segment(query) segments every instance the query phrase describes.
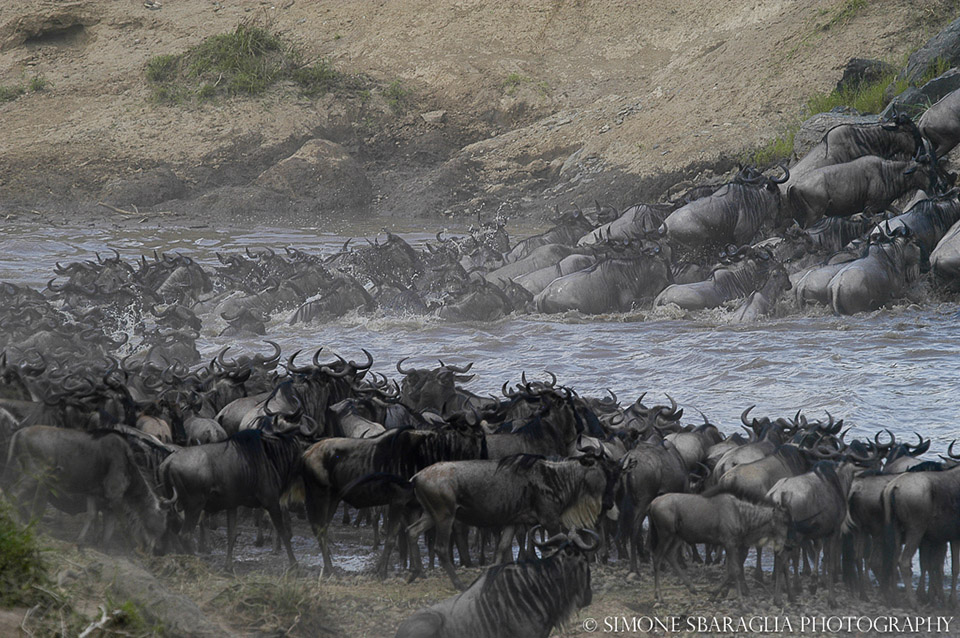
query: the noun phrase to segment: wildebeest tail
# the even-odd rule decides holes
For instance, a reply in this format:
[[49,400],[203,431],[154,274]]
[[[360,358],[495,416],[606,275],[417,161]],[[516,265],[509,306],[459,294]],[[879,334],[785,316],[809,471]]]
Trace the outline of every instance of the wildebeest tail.
[[412,497],[413,483],[409,480],[397,475],[384,472],[374,472],[358,478],[348,484],[340,491],[339,498],[343,499],[352,491],[361,486],[376,483],[379,489],[390,489],[391,486],[399,487],[403,492],[409,492]]

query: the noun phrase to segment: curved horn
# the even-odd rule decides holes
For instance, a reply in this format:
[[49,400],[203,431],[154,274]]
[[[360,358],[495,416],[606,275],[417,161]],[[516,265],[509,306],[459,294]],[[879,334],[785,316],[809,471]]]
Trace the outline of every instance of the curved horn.
[[588,552],[596,550],[600,544],[600,538],[597,533],[590,529],[585,528],[579,531],[581,531],[593,538],[593,543],[589,544],[580,537],[580,532],[575,531],[569,536],[569,540],[575,545],[583,551]]
[[411,368],[404,370],[402,367],[402,363],[410,357],[405,357],[397,362],[396,367],[397,370],[400,374],[407,375],[411,374],[415,369]]

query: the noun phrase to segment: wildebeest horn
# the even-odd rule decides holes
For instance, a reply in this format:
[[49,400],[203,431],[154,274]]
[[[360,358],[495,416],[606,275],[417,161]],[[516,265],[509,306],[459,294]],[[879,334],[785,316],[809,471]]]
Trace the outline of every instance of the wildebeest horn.
[[752,409],[756,408],[756,405],[752,405],[742,412],[741,417],[741,422],[746,426],[751,428],[753,427],[751,423],[747,421],[747,416]]
[[262,365],[269,363],[275,363],[279,360],[281,352],[280,346],[275,342],[269,340],[265,340],[265,343],[269,344],[274,350],[274,354],[268,357],[260,354],[254,356],[255,364]]
[[[572,532],[568,539],[583,551],[588,552],[596,550],[600,543],[600,538],[597,533],[590,529],[585,528],[581,530]],[[593,543],[589,544],[582,539],[580,535],[580,531],[585,533],[593,538]]]
[[519,393],[515,392],[511,392],[508,388],[508,382],[504,382],[501,389],[503,395],[508,398],[514,398]]
[[372,366],[373,362],[373,358],[371,354],[366,349],[362,348],[361,349],[367,360],[365,364],[361,365],[357,364],[355,361],[351,360],[348,365],[355,370],[368,370]]
[[[888,429],[883,429],[885,430],[878,431],[875,436],[874,441],[878,448],[889,448],[894,446],[896,442],[895,435]],[[890,437],[889,443],[885,444],[880,444],[879,437],[882,432],[886,432]]]
[[[548,538],[544,539],[546,535],[544,528],[540,525],[537,525],[530,530],[530,536],[535,547],[540,548],[546,548],[555,546],[563,543],[569,540],[566,534],[560,533],[554,535]],[[536,535],[537,531],[541,532],[541,540],[537,540]]]
[[295,358],[299,355],[302,350],[298,350],[289,357],[288,362],[286,366],[288,370],[293,373],[305,373],[310,371],[309,366],[299,368],[294,365]]
[[408,375],[412,373],[415,369],[412,368],[405,370],[402,367],[402,363],[410,357],[404,357],[397,362],[396,367],[398,372],[404,375]]
[[219,352],[216,358],[217,363],[222,369],[227,370],[228,368],[232,368],[237,367],[238,363],[234,362],[228,364],[224,358],[225,354],[232,346],[226,346]]
[[947,453],[949,457],[956,460],[960,460],[960,455],[956,455],[952,452],[954,444],[956,443],[956,439],[954,439],[949,445]]
[[445,368],[455,373],[462,374],[468,372],[472,367],[474,363],[471,362],[465,366],[461,367],[452,365],[444,365]]
[[784,176],[779,179],[774,178],[770,178],[770,181],[775,184],[782,184],[789,180],[790,173],[785,162],[779,164],[780,168],[784,171]]

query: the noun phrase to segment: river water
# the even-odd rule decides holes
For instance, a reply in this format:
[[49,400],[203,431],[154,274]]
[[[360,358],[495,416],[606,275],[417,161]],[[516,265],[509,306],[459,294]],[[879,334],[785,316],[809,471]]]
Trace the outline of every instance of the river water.
[[[722,310],[679,316],[664,310],[592,317],[574,314],[517,316],[491,323],[451,323],[432,318],[400,318],[377,316],[348,316],[331,323],[288,326],[285,317],[275,317],[267,332],[286,352],[321,347],[360,360],[363,346],[375,356],[374,370],[397,377],[394,366],[401,357],[412,357],[406,365],[433,366],[439,358],[448,363],[474,362],[476,377],[467,387],[477,393],[498,392],[503,381],[518,382],[522,370],[531,378],[546,378],[546,369],[583,394],[603,394],[609,387],[625,404],[647,391],[646,404],[667,403],[666,393],[677,400],[693,423],[699,421],[698,409],[727,432],[738,428],[740,412],[756,403],[754,415],[791,416],[801,407],[810,418],[825,418],[826,411],[854,426],[852,434],[871,435],[882,427],[906,437],[916,430],[934,439],[931,454],[944,451],[948,442],[960,434],[960,407],[956,387],[960,372],[960,335],[956,303],[921,292],[914,297],[923,300],[853,317],[837,317],[824,310],[784,309],[784,316],[745,326],[730,323],[730,312]],[[317,229],[180,227],[173,225],[126,227],[21,224],[8,227],[0,242],[0,280],[40,287],[52,276],[55,262],[91,258],[94,252],[115,248],[129,261],[156,250],[181,252],[211,266],[216,264],[215,251],[291,246],[305,250],[332,252],[350,236],[376,235],[381,225],[358,226],[334,234]],[[205,321],[201,352],[206,356],[229,344],[237,351],[270,351],[263,343],[215,337],[223,323]],[[433,233],[390,228],[415,245],[433,237]]]

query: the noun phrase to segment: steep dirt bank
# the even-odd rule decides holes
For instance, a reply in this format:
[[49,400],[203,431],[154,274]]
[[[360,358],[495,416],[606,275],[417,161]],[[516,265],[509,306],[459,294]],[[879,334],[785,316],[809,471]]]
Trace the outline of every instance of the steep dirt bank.
[[[8,0],[0,5],[0,87],[24,93],[0,104],[0,210],[69,209],[113,214],[98,201],[132,212],[149,209],[197,215],[322,223],[345,212],[405,217],[507,213],[540,216],[554,205],[591,205],[595,198],[618,206],[659,195],[666,184],[769,139],[797,113],[805,95],[832,87],[850,56],[900,60],[955,15],[955,1],[823,0],[811,2],[710,0],[698,3],[600,1],[499,3],[478,1],[328,2],[237,0],[186,2]],[[246,20],[266,25],[313,59],[325,58],[341,71],[367,74],[374,83],[369,95],[305,97],[289,86],[278,85],[261,97],[168,105],[153,103],[144,67],[153,55],[180,53],[211,35],[227,32]],[[348,212],[337,201],[311,195],[301,181],[349,159],[366,180],[345,186],[359,198]],[[260,175],[316,137],[340,144],[285,181]]]

